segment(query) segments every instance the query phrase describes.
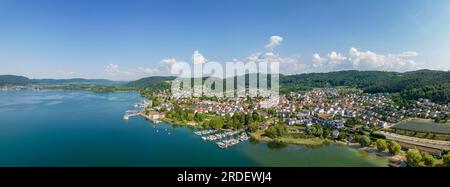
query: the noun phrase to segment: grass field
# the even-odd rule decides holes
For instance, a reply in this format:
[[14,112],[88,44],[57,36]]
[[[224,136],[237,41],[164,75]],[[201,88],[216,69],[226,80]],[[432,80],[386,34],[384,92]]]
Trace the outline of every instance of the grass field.
[[405,130],[419,132],[426,132],[444,134],[450,134],[450,125],[448,124],[443,124],[431,122],[417,121],[405,121],[391,127],[394,129]]

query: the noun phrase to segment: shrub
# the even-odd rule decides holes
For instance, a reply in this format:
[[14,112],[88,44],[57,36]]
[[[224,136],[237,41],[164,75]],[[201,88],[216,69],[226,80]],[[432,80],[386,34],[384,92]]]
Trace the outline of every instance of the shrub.
[[376,146],[379,151],[384,151],[386,150],[388,146],[385,140],[381,139],[378,139],[376,142]]
[[419,151],[415,149],[412,149],[408,150],[406,157],[407,162],[412,165],[416,166],[420,165],[420,163],[422,159],[422,157]]
[[371,141],[369,137],[365,135],[361,136],[358,138],[359,145],[360,144],[362,146],[369,146],[371,143]]
[[443,165],[446,167],[450,167],[450,153],[447,153],[447,154],[443,156]]
[[388,144],[388,149],[391,154],[396,155],[400,153],[401,149],[401,147],[397,142],[393,141],[389,141]]
[[425,166],[432,167],[435,165],[436,159],[431,155],[425,152],[422,155],[422,161],[423,161]]

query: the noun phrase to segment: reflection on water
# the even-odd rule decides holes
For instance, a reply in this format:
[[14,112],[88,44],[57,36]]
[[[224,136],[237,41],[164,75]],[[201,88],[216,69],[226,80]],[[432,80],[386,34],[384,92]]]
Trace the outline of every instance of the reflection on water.
[[252,145],[256,145],[260,143],[260,141],[253,137],[250,137],[249,139],[249,143]]
[[274,149],[274,150],[286,148],[289,145],[280,141],[271,141],[267,143],[267,147],[270,149]]

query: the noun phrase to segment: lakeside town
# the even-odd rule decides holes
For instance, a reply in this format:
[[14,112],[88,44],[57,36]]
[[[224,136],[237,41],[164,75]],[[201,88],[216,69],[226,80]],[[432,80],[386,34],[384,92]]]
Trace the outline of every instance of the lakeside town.
[[0,86],[0,91],[12,91],[29,90],[38,91],[42,89],[43,89],[42,86],[31,85],[30,87],[30,85],[24,86],[8,85],[3,85],[5,86]]
[[[208,97],[188,98],[176,97],[166,90],[155,92],[145,102],[135,105],[142,110],[129,111],[125,114],[124,119],[138,114],[155,123],[164,122],[175,124],[192,126],[199,130],[193,133],[200,136],[203,140],[215,142],[220,148],[227,148],[249,139],[249,137],[258,141],[274,141],[291,144],[300,144],[310,146],[318,146],[329,143],[341,144],[357,148],[389,159],[391,166],[442,166],[448,164],[450,145],[450,132],[446,133],[449,128],[450,110],[449,105],[438,104],[426,99],[399,103],[395,95],[387,93],[369,94],[353,88],[337,87],[335,88],[324,88],[301,92],[285,94],[277,98],[266,99],[260,97],[252,98],[248,97],[226,98]],[[428,137],[419,137],[420,132],[416,130],[411,135],[406,129],[396,129],[396,125],[416,121],[445,126],[444,133],[440,132],[426,131]],[[268,107],[267,102],[278,102],[274,105]]]

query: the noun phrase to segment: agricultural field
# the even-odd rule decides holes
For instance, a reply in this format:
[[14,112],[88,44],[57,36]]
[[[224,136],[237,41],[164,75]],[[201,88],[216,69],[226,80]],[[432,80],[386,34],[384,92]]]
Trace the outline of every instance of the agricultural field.
[[413,121],[405,121],[391,127],[394,129],[411,131],[420,132],[425,132],[441,134],[450,134],[450,125],[448,124],[443,124],[431,122]]

